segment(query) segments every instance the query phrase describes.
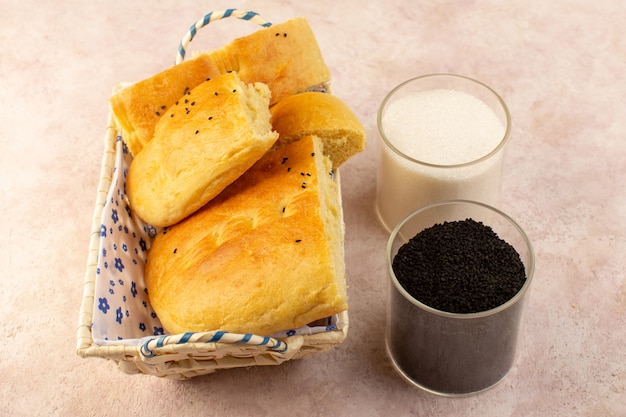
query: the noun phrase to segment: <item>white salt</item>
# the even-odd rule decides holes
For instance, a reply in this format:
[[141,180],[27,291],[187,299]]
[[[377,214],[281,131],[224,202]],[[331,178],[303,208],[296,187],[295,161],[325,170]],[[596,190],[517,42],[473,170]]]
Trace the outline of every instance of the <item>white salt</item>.
[[480,100],[468,94],[454,90],[436,89],[411,94],[390,102],[386,106],[382,115],[382,128],[389,142],[401,152],[415,160],[440,166],[435,167],[417,163],[399,155],[384,144],[382,145],[377,192],[377,208],[379,216],[387,228],[391,229],[415,209],[434,202],[453,199],[466,199],[496,205],[499,197],[502,151],[478,163],[461,166],[452,166],[475,161],[491,153],[503,140],[506,129],[492,109]]
[[423,162],[441,165],[450,165],[470,162],[485,156],[498,146],[503,137],[505,128],[496,115],[485,103],[473,96],[463,92],[445,89],[434,89],[411,94],[388,104],[382,119],[383,129],[389,141],[399,150],[408,156]]

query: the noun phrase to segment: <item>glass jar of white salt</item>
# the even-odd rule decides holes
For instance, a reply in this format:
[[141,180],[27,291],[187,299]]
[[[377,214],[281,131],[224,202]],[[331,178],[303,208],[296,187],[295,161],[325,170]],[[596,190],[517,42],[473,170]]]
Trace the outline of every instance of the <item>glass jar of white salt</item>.
[[381,222],[389,231],[413,210],[434,202],[455,199],[466,199],[497,206],[499,202],[501,170],[504,150],[510,131],[510,116],[507,106],[497,93],[484,84],[466,77],[450,74],[434,74],[411,79],[399,85],[386,96],[378,110],[378,127],[381,139],[381,147],[377,183],[376,209]]

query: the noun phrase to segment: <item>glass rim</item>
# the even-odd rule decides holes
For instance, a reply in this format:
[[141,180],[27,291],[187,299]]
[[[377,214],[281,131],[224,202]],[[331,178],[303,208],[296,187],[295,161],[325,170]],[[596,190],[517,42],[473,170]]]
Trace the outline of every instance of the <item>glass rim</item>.
[[[401,157],[409,161],[429,167],[438,168],[459,168],[474,165],[490,158],[498,153],[509,139],[511,126],[511,116],[507,105],[497,92],[484,83],[469,77],[451,73],[432,73],[411,78],[399,84],[390,91],[385,97],[378,108],[377,115],[377,125],[379,133],[382,139],[388,147]],[[441,77],[447,77],[460,79],[474,83],[485,89],[493,95],[501,106],[504,112],[506,121],[504,134],[497,146],[488,153],[479,158],[458,164],[436,164],[423,161],[412,157],[399,150],[387,137],[384,130],[382,120],[383,111],[386,105],[393,96],[401,89],[408,84],[426,78],[439,78]]]
[[[535,263],[535,259],[533,247],[527,235],[517,222],[505,213],[498,209],[486,204],[475,201],[459,199],[447,200],[429,204],[413,211],[397,224],[391,233],[386,246],[386,265],[387,271],[395,287],[407,301],[425,311],[437,316],[458,319],[476,319],[490,316],[507,309],[518,302],[525,294],[530,286],[534,275]],[[529,256],[529,265],[524,264],[526,271],[526,279],[524,283],[517,293],[504,303],[491,309],[473,313],[457,313],[440,310],[425,304],[418,300],[406,291],[397,278],[392,267],[392,257],[391,255],[393,243],[400,230],[407,222],[420,213],[439,206],[449,206],[452,205],[468,205],[481,207],[493,212],[504,219],[518,231],[524,242],[528,250]]]

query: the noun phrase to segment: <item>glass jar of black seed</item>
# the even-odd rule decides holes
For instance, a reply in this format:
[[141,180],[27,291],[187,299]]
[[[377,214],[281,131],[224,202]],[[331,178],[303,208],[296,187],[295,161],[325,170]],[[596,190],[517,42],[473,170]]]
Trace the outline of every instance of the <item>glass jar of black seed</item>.
[[534,257],[532,247],[524,231],[507,215],[489,206],[471,201],[456,200],[432,204],[415,211],[403,220],[392,232],[387,247],[387,267],[389,282],[386,337],[387,350],[393,364],[403,377],[416,386],[433,393],[450,396],[463,396],[486,390],[502,380],[514,363],[526,300],[534,269]]

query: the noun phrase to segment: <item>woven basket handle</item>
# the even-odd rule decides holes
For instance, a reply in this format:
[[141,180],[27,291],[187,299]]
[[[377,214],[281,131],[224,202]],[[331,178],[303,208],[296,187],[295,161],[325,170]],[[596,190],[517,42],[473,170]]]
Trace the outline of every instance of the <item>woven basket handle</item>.
[[250,21],[264,27],[268,27],[272,24],[263,18],[256,12],[239,10],[237,9],[227,9],[223,11],[214,11],[207,14],[201,19],[194,23],[183,38],[178,48],[178,53],[176,57],[176,64],[179,64],[184,61],[187,47],[196,34],[197,30],[205,26],[214,21],[230,17],[235,17],[239,19]]
[[214,332],[192,332],[175,335],[165,335],[148,339],[140,347],[139,352],[144,359],[148,359],[156,356],[155,350],[168,347],[172,347],[179,352],[185,351],[185,346],[189,346],[192,351],[196,350],[195,344],[211,344],[218,343],[236,344],[263,347],[268,350],[283,354],[287,352],[289,348],[286,342],[273,338],[250,334],[239,334],[220,331]]

